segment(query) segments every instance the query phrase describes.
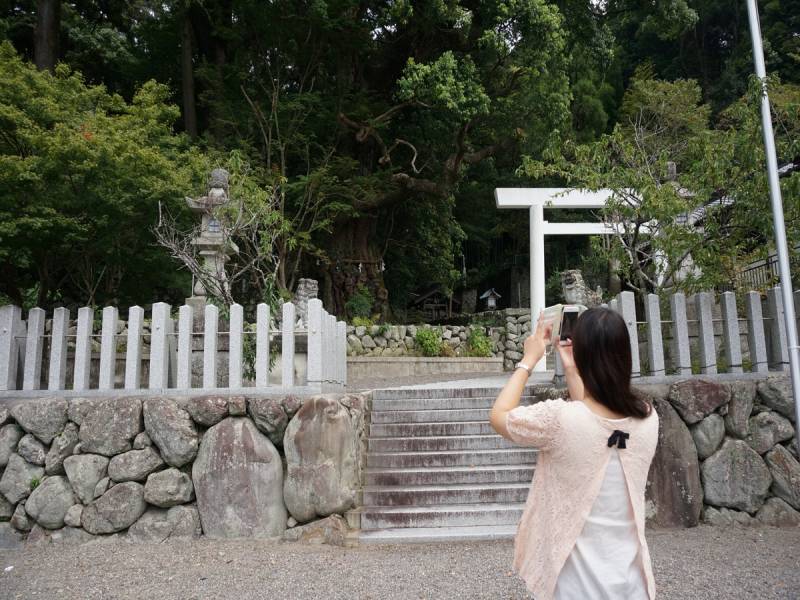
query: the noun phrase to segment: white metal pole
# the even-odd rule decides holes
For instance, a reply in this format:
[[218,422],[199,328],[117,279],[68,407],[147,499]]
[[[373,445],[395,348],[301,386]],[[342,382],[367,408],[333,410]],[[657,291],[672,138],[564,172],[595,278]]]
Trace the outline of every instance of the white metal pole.
[[800,423],[800,352],[792,293],[793,289],[791,279],[790,266],[778,172],[777,160],[767,87],[766,74],[762,40],[756,0],[747,0],[748,15],[752,41],[755,72],[761,83],[762,88],[761,99],[761,115],[767,167],[780,277],[789,354],[790,370],[795,405],[796,423]]
[[[530,241],[530,282],[531,316],[531,335],[534,331],[537,323],[539,314],[545,307],[545,275],[544,252],[544,226],[543,207],[541,203],[536,203],[530,207]],[[546,360],[544,356],[532,369],[537,372],[544,372],[546,368]]]

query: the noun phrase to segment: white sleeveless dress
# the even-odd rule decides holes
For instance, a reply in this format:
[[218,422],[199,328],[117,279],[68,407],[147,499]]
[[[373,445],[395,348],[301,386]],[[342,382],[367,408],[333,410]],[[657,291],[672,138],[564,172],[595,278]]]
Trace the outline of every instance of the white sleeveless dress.
[[618,448],[612,448],[603,483],[582,530],[563,568],[559,574],[553,600],[648,600],[647,587],[641,564],[640,547],[633,513]]

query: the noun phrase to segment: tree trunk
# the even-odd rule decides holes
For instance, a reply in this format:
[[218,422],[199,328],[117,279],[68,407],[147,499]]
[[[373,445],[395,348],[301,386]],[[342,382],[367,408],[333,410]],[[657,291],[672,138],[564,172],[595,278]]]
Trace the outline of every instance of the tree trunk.
[[60,24],[60,16],[61,0],[37,0],[37,22],[34,33],[34,62],[38,69],[53,72],[58,56],[58,48]]
[[198,134],[195,92],[195,86],[193,66],[193,30],[188,10],[184,15],[182,20],[181,41],[182,85],[184,126],[187,133],[192,139],[196,138]]

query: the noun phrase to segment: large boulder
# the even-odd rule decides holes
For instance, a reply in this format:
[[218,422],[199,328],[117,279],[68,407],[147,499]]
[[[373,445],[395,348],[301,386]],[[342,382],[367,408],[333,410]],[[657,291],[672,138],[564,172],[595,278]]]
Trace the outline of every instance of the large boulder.
[[678,412],[686,423],[693,424],[698,422],[730,400],[730,390],[724,385],[701,379],[691,379],[672,384],[669,394],[669,399],[673,406]]
[[253,421],[258,429],[267,436],[273,444],[277,446],[282,445],[284,435],[289,419],[283,407],[281,399],[275,398],[261,398],[248,398],[248,412]]
[[106,477],[109,460],[106,456],[95,454],[81,454],[67,457],[64,462],[64,468],[69,481],[79,499],[85,504],[89,504],[94,498],[94,491],[99,481]]
[[353,507],[358,486],[358,449],[356,436],[349,412],[334,396],[316,396],[307,400],[290,422],[284,437],[284,448],[287,464],[287,475],[284,485],[284,496],[288,510],[297,521],[303,522],[337,513],[342,513]]
[[165,508],[189,502],[194,498],[194,491],[192,481],[188,475],[174,468],[170,468],[150,475],[147,479],[145,486],[145,500],[149,503],[159,507]]
[[203,437],[197,457],[192,466],[192,477],[203,530],[207,536],[215,538],[254,537],[277,537],[285,530],[287,515],[283,499],[283,468],[280,456],[271,442],[246,418],[229,417],[209,429]]
[[57,529],[63,527],[66,513],[75,503],[73,491],[67,479],[62,476],[53,476],[47,478],[33,490],[25,504],[25,510],[39,525],[47,529]]
[[156,508],[150,508],[128,529],[127,538],[132,541],[139,542],[150,542],[161,543],[171,538],[186,537],[199,537],[202,533],[199,515],[196,507],[188,505],[186,506],[176,506],[168,509]]
[[104,401],[102,398],[90,397],[77,397],[68,399],[68,419],[80,426],[83,424],[83,421],[91,410],[97,405]]
[[14,513],[15,508],[13,504],[7,500],[5,498],[1,493],[0,495],[0,522],[7,521],[11,519]]
[[199,396],[190,398],[186,404],[185,408],[193,420],[197,423],[206,427],[212,426],[219,422],[228,415],[228,401],[227,397],[215,395]]
[[36,437],[31,434],[26,434],[19,440],[16,452],[24,459],[28,462],[40,466],[44,466],[47,449]]
[[130,450],[132,441],[142,428],[142,407],[140,398],[130,397],[110,398],[91,405],[83,418],[79,433],[81,451],[85,453],[94,453],[108,456],[112,456]]
[[755,517],[760,524],[780,527],[795,527],[800,526],[800,512],[795,510],[785,502],[779,498],[768,498]]
[[765,459],[773,478],[771,490],[775,495],[782,499],[795,509],[800,511],[800,464],[788,450],[781,445],[777,445],[765,455]]
[[131,526],[144,512],[146,508],[143,485],[135,482],[125,482],[116,485],[83,509],[81,517],[81,524],[86,531],[92,534],[103,534],[112,533],[123,530]]
[[725,427],[723,417],[713,412],[704,419],[690,428],[691,434],[697,449],[698,457],[703,460],[715,452],[721,443],[725,435]]
[[283,535],[284,541],[298,541],[311,544],[326,544],[340,546],[345,546],[348,530],[345,520],[339,514],[335,514],[318,520],[286,530]]
[[45,444],[49,444],[55,436],[63,430],[67,420],[67,401],[61,397],[48,397],[19,402],[11,408],[11,414],[17,423],[27,432],[35,436]]
[[761,403],[776,411],[791,421],[795,421],[794,403],[793,399],[791,382],[788,377],[774,377],[758,383],[758,396]]
[[738,382],[732,382],[728,384],[731,394],[731,398],[728,407],[728,411],[724,418],[726,430],[729,435],[738,438],[743,439],[750,433],[749,428],[749,419],[753,410],[756,394],[756,383],[751,381],[740,381]]
[[7,406],[0,406],[0,426],[5,425],[10,419],[10,414],[9,410]]
[[701,467],[701,473],[704,486],[706,502],[714,506],[732,508],[754,513],[761,507],[773,480],[768,468],[759,455],[744,441],[728,438],[717,452],[704,461]]
[[165,398],[153,398],[144,401],[144,418],[145,428],[153,443],[158,447],[164,460],[171,466],[180,467],[188,463],[195,458],[198,449],[199,437],[197,430],[188,412],[179,407],[175,401]]
[[112,457],[108,465],[108,474],[111,479],[116,482],[133,481],[144,481],[152,473],[157,470],[165,464],[157,450],[151,447],[147,447],[140,450],[132,450]]
[[649,473],[646,491],[647,499],[652,508],[653,513],[650,520],[655,524],[664,527],[693,527],[698,525],[703,505],[703,489],[701,484],[698,457],[696,448],[688,428],[667,400],[653,399],[653,405],[659,417],[659,437],[655,455]]
[[29,496],[32,490],[38,483],[44,475],[44,470],[42,467],[29,463],[16,453],[11,456],[0,480],[0,492],[11,504],[16,504]]
[[16,507],[10,521],[11,526],[19,531],[26,532],[30,531],[33,527],[34,523],[26,512],[23,504],[16,504]]
[[745,440],[755,451],[762,455],[771,449],[780,442],[791,439],[794,434],[794,429],[789,421],[775,412],[767,411],[758,414],[751,418],[749,423],[750,433]]
[[5,467],[8,462],[10,457],[15,451],[19,441],[24,435],[24,431],[18,425],[11,423],[0,428],[0,468]]
[[73,454],[73,451],[78,442],[78,427],[73,423],[69,422],[61,433],[54,438],[45,459],[45,473],[49,475],[64,474],[63,463],[64,459]]

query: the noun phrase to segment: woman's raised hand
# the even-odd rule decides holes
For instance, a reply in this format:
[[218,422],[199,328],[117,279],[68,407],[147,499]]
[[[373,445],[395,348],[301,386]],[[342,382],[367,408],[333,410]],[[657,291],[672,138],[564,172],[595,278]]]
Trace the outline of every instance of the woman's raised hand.
[[556,343],[556,348],[559,354],[564,370],[575,367],[575,363],[573,353],[572,339],[568,339]]
[[545,325],[543,317],[543,312],[540,312],[535,331],[524,340],[524,352],[523,361],[530,365],[536,364],[544,354],[546,347],[550,342],[552,331],[552,324]]

